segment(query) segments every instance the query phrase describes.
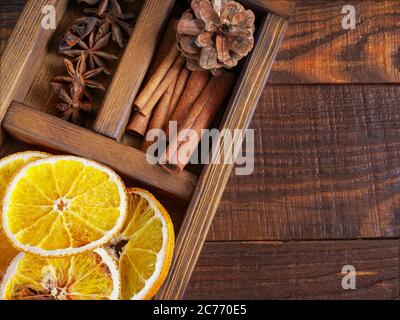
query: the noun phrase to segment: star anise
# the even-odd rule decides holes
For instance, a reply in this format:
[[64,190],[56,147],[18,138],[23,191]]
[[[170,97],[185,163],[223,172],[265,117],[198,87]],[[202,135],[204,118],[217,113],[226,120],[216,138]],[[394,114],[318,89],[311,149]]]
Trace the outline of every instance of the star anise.
[[112,40],[118,44],[122,49],[124,46],[124,40],[122,31],[124,31],[129,37],[132,33],[132,26],[128,23],[123,20],[125,20],[134,18],[132,14],[124,14],[122,10],[120,5],[117,0],[78,0],[79,3],[83,2],[87,3],[91,5],[99,4],[98,8],[87,8],[83,11],[88,14],[96,15],[101,21],[98,33],[97,34],[95,40],[97,42],[107,34],[111,31],[112,35]]
[[100,25],[100,20],[96,17],[82,17],[74,21],[76,22],[69,28],[63,39],[59,45],[59,51],[70,49],[78,43],[89,35],[96,27]]
[[90,69],[95,69],[97,65],[97,67],[101,67],[103,72],[107,74],[107,75],[111,75],[111,72],[107,68],[106,64],[103,60],[109,61],[114,60],[118,60],[117,56],[110,54],[102,50],[107,46],[111,35],[111,33],[109,33],[102,38],[95,44],[95,36],[93,31],[90,35],[88,43],[82,40],[79,41],[78,44],[81,49],[73,49],[63,50],[62,53],[77,60],[84,54],[88,57],[88,61]]
[[80,72],[81,68],[78,63],[72,82],[70,86],[66,86],[60,83],[56,82],[51,83],[56,93],[61,101],[60,103],[56,104],[56,108],[63,113],[62,118],[67,121],[71,120],[73,123],[78,124],[82,123],[83,118],[82,117],[81,111],[89,112],[93,110],[94,106],[93,102],[87,101],[83,101],[85,93],[85,81],[83,76]]
[[86,62],[87,56],[83,52],[78,61],[76,69],[73,64],[69,59],[64,59],[64,63],[69,76],[58,76],[52,79],[55,82],[65,82],[69,84],[73,83],[74,80],[78,72],[82,76],[85,86],[84,94],[89,100],[93,100],[90,94],[86,89],[86,87],[106,91],[105,87],[100,83],[92,79],[98,75],[103,72],[103,66],[95,69],[87,70],[87,66]]

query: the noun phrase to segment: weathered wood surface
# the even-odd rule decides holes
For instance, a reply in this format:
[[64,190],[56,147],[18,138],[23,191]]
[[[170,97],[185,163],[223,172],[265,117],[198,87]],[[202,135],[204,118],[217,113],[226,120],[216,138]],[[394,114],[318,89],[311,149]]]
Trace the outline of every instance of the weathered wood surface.
[[[351,1],[341,0],[299,0],[287,34],[276,61],[270,79],[270,83],[380,83],[400,83],[400,2],[396,0],[355,0]],[[341,13],[343,6],[352,4],[356,9],[356,16],[357,24],[355,30],[346,30],[342,28],[342,20],[345,15]]]
[[400,86],[394,85],[383,86],[347,85],[341,86],[327,85],[323,86],[268,86],[264,92],[252,124],[256,135],[255,172],[250,176],[231,176],[209,235],[209,240],[270,240],[399,237],[400,192]]
[[0,54],[4,50],[10,36],[17,22],[19,16],[27,0],[16,0],[14,1],[0,0]]
[[[206,243],[185,295],[185,299],[214,299],[218,300],[231,299],[399,299],[400,294],[399,290],[399,252],[400,248],[398,240],[366,240],[362,241],[323,241],[291,242],[287,243],[279,242],[265,242],[235,243],[220,242]],[[344,290],[341,285],[342,279],[347,274],[342,274],[342,268],[347,265],[355,266],[356,273],[356,290]]]
[[251,7],[255,7],[255,8],[263,10],[267,10],[274,13],[275,14],[285,17],[289,17],[293,14],[296,4],[297,0],[278,0],[280,1],[272,0],[242,0],[240,1],[244,3]]

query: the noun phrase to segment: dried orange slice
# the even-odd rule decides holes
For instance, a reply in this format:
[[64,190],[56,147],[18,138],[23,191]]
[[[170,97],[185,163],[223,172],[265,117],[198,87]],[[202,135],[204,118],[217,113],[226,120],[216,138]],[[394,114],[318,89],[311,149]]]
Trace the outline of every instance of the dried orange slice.
[[167,212],[161,204],[157,201],[153,195],[146,191],[141,189],[129,189],[128,192],[130,194],[127,219],[123,229],[119,236],[113,239],[108,249],[111,250],[115,258],[119,260],[119,266],[121,282],[121,289],[120,298],[124,300],[147,300],[152,298],[158,291],[167,276],[170,266],[172,258],[174,246],[174,230],[172,222]]
[[124,224],[127,212],[127,196],[125,187],[119,176],[112,170],[93,161],[71,156],[59,156],[36,161],[25,166],[12,180],[4,197],[2,213],[4,230],[15,246],[20,250],[44,256],[63,256],[81,253],[102,246],[114,237]]
[[[28,151],[11,155],[0,160],[0,211],[1,213],[2,201],[3,197],[10,182],[15,175],[17,173],[25,166],[29,163],[49,156],[51,155],[42,152]],[[9,264],[12,260],[18,253],[17,249],[13,246],[6,236],[3,230],[2,224],[0,218],[0,254],[1,252],[0,261],[0,282]]]
[[57,258],[49,258],[23,253],[18,254],[12,262],[7,271],[0,289],[0,298],[8,300],[114,300],[118,298],[120,283],[119,276],[116,264],[112,257],[103,249],[97,249],[93,252],[89,252],[69,257]]

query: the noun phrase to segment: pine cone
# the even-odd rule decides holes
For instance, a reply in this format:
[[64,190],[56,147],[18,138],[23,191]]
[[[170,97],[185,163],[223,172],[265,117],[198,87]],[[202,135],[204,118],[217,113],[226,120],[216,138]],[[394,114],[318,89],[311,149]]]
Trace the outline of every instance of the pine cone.
[[178,46],[183,55],[187,58],[187,65],[190,70],[209,70],[215,75],[219,75],[223,68],[234,68],[242,58],[248,55],[254,46],[255,16],[251,10],[246,10],[242,5],[235,1],[225,0],[192,0],[191,5],[191,9],[185,12],[182,17],[177,23],[177,34]]

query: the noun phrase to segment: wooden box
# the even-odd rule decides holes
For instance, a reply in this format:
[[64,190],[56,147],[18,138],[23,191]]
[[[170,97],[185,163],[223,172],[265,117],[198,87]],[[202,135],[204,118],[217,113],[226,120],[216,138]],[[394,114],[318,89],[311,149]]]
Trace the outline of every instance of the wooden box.
[[[176,5],[186,5],[183,1],[167,0],[138,0],[127,5],[129,10],[137,12],[134,31],[123,51],[114,50],[121,56],[119,64],[113,68],[113,77],[104,80],[108,83],[108,92],[96,98],[100,108],[96,117],[87,123],[85,129],[57,118],[53,107],[54,97],[50,84],[52,77],[63,73],[63,58],[56,54],[56,45],[72,21],[80,15],[80,9],[74,0],[29,0],[12,35],[1,60],[1,77],[0,120],[2,127],[0,135],[0,157],[22,150],[37,148],[63,154],[72,154],[92,159],[110,166],[124,177],[128,185],[144,186],[154,192],[169,211],[174,222],[177,239],[173,263],[168,277],[156,299],[181,299],[203,245],[233,165],[213,164],[187,171],[178,176],[167,175],[160,167],[150,165],[142,152],[137,149],[137,140],[125,134],[125,128],[130,117],[132,103],[141,86],[165,25]],[[248,127],[259,98],[266,83],[269,73],[295,4],[293,0],[242,0],[243,4],[255,11],[257,18],[256,45],[241,67],[236,85],[219,125],[219,129],[244,129]],[[55,6],[57,18],[57,30],[44,30],[40,24],[43,17],[42,8],[47,5]],[[234,143],[241,142],[242,136],[234,136]]]

